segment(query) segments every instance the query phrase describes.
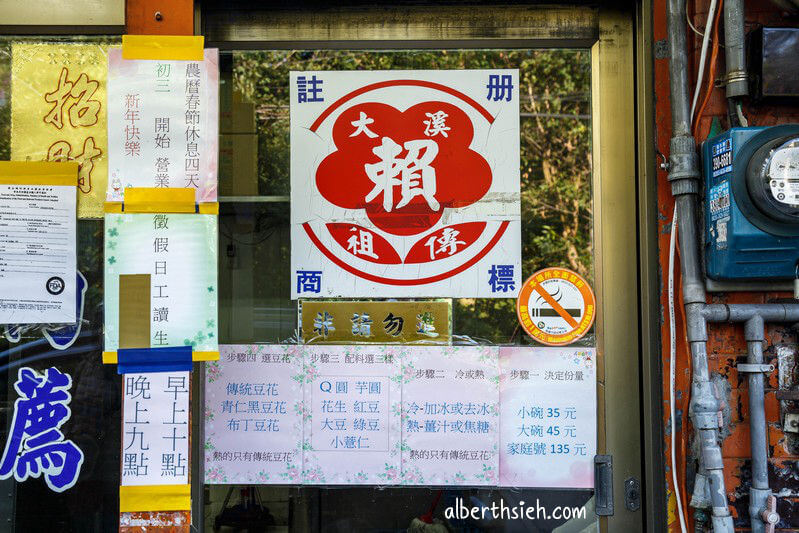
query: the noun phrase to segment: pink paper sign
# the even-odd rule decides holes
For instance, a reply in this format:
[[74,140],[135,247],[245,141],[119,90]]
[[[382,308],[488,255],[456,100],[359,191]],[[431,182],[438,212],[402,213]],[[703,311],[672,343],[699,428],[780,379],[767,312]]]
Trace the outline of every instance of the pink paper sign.
[[205,483],[212,484],[238,483],[291,484],[301,482],[302,456],[302,355],[296,346],[282,345],[220,345],[220,360],[206,363],[205,404],[204,420],[205,428]]
[[432,347],[416,347],[409,349],[403,358],[403,422],[402,483],[410,485],[497,485],[498,479],[499,384],[498,349],[494,347],[478,347],[465,346],[444,348]]
[[400,420],[401,396],[399,368],[394,356],[395,346],[327,346],[304,348],[303,380],[305,413],[303,482],[307,484],[364,484],[381,485],[399,483],[401,462],[400,445]]
[[501,430],[500,443],[500,485],[511,487],[561,488],[593,488],[593,460],[596,453],[596,395],[595,348],[554,348],[508,347],[500,349],[500,369]]

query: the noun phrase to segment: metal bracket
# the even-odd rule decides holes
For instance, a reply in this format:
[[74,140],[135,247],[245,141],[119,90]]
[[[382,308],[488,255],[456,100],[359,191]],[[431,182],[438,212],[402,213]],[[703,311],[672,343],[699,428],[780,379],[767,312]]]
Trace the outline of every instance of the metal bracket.
[[774,371],[774,365],[768,364],[758,364],[742,363],[738,363],[736,366],[738,372],[751,373],[769,373]]
[[599,516],[612,516],[614,513],[613,488],[613,478],[612,455],[596,455],[594,459],[595,477],[595,513]]
[[766,508],[761,513],[761,518],[765,524],[765,533],[774,533],[776,525],[780,522],[780,517],[776,510],[777,501],[775,495],[769,495],[767,499]]
[[636,477],[631,477],[626,479],[624,483],[625,491],[625,505],[628,511],[637,511],[640,509],[641,501],[641,493],[640,482]]

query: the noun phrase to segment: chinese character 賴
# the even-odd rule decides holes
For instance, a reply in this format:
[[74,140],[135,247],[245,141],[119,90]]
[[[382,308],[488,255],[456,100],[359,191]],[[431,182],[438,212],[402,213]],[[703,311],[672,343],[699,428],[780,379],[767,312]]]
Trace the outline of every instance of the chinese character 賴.
[[321,96],[323,80],[317,79],[316,75],[312,75],[309,79],[304,76],[298,76],[297,80],[297,91],[298,103],[309,102],[323,102],[324,98]]
[[[439,211],[440,205],[434,196],[436,191],[436,171],[431,165],[439,150],[437,143],[431,139],[408,140],[401,146],[388,137],[383,137],[379,146],[375,146],[371,151],[381,160],[376,163],[364,163],[364,171],[375,186],[365,198],[366,203],[383,193],[383,207],[386,212],[391,212],[394,207],[393,190],[395,186],[400,185],[401,200],[395,205],[397,209],[402,208],[418,195],[423,197],[432,211]],[[407,152],[404,158],[397,158],[404,148]]]
[[62,492],[70,488],[76,483],[84,457],[83,452],[70,440],[65,438],[59,428],[70,418],[70,399],[71,377],[54,367],[48,368],[43,376],[27,366],[18,370],[18,378],[14,386],[20,397],[15,401],[13,419],[0,466],[0,479],[6,479],[12,475],[19,483],[31,477],[39,477],[43,472],[47,486],[53,491]]
[[513,89],[514,88],[511,75],[501,75],[493,74],[489,76],[489,80],[486,88],[488,89],[487,100],[499,101],[504,99],[511,102]]
[[514,273],[514,265],[493,265],[489,271],[490,276],[488,282],[491,287],[492,292],[506,292],[515,288]]

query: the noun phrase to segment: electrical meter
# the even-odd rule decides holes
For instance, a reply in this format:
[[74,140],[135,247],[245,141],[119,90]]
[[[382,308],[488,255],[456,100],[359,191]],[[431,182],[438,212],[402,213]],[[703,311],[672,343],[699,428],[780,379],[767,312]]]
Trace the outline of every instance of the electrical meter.
[[788,222],[796,222],[799,215],[799,137],[795,137],[775,147],[774,142],[768,143],[759,149],[750,161],[747,171],[747,187],[755,205],[765,213],[771,212],[774,218]]
[[734,128],[703,143],[702,151],[705,180],[705,263],[708,276],[714,279],[730,281],[753,280],[794,279],[799,271],[799,125],[781,125],[767,128]]

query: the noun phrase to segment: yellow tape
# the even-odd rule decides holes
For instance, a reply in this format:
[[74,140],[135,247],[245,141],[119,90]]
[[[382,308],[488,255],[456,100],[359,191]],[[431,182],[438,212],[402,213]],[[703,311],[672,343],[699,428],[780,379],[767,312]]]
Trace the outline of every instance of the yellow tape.
[[128,60],[177,60],[200,61],[204,60],[204,36],[174,36],[152,35],[123,35],[122,44],[122,58]]
[[195,189],[191,188],[126,188],[124,195],[124,212],[129,213],[195,213]]
[[219,211],[219,204],[216,202],[210,202],[208,203],[202,203],[198,204],[199,206],[199,214],[211,214],[218,215]]
[[77,186],[79,164],[75,162],[53,162],[31,161],[18,162],[12,161],[0,161],[0,184],[34,185]]
[[[214,361],[219,360],[219,351],[198,351],[192,353],[192,361]],[[105,364],[118,364],[118,355],[116,351],[104,351],[102,354],[102,362]]]
[[168,511],[191,510],[190,484],[183,485],[164,485],[120,486],[120,512]]
[[104,213],[122,213],[122,202],[104,202]]

